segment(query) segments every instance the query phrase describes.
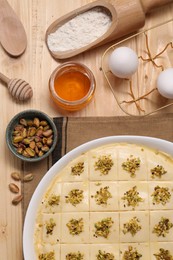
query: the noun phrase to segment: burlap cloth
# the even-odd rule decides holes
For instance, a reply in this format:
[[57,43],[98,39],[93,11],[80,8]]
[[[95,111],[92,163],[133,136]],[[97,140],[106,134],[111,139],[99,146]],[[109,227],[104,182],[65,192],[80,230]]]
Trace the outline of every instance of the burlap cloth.
[[[59,160],[64,154],[76,147],[86,142],[94,139],[103,137],[107,136],[126,135],[137,135],[155,137],[163,139],[170,141],[173,141],[173,113],[167,114],[157,115],[145,117],[100,117],[72,118],[54,118],[54,121],[57,127],[58,133],[58,142],[56,147],[52,155],[52,164]],[[36,186],[43,176],[45,172],[38,171],[35,180],[29,183],[23,185],[23,191],[24,198],[23,202],[23,216],[24,216],[30,199]],[[47,165],[51,166],[50,164]]]

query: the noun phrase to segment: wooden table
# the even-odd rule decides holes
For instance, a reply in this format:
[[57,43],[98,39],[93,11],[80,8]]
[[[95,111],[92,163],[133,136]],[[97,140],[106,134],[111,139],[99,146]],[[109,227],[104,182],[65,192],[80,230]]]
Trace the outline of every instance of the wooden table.
[[[87,0],[26,0],[9,0],[9,2],[20,18],[24,25],[27,34],[28,44],[25,52],[20,58],[12,58],[7,55],[1,47],[0,50],[0,71],[11,78],[22,78],[28,82],[33,87],[34,95],[32,99],[26,103],[18,103],[13,100],[5,87],[1,83],[0,94],[1,98],[0,107],[1,114],[0,133],[0,145],[1,149],[0,164],[1,168],[0,189],[0,196],[1,200],[0,207],[0,250],[1,254],[0,259],[5,260],[18,260],[22,259],[22,230],[23,226],[22,219],[22,212],[21,203],[17,206],[12,206],[11,201],[14,196],[8,189],[8,185],[11,181],[10,173],[14,171],[29,172],[33,172],[36,179],[37,170],[47,172],[47,160],[43,161],[37,164],[31,164],[27,166],[13,156],[8,149],[5,142],[5,133],[6,127],[10,119],[17,113],[23,110],[32,108],[41,110],[52,116],[69,116],[73,117],[98,116],[121,116],[126,115],[118,106],[106,82],[102,72],[99,68],[101,67],[101,57],[103,53],[111,44],[108,44],[75,57],[71,60],[79,61],[87,65],[93,71],[96,78],[97,88],[94,99],[85,109],[74,113],[60,112],[52,102],[49,95],[48,84],[49,77],[51,73],[58,64],[63,62],[56,61],[50,56],[45,43],[45,32],[50,23],[62,15],[74,9],[93,1]],[[173,8],[173,3],[167,6],[156,10],[152,13],[147,15],[146,20],[145,29],[162,22],[166,21],[172,18]],[[168,112],[172,111],[172,107],[169,108],[160,113]],[[162,32],[164,37],[167,33]]]

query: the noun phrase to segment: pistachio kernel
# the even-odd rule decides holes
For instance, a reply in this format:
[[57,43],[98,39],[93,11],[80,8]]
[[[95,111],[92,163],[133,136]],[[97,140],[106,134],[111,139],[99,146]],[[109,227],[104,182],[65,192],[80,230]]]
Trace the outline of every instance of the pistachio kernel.
[[49,151],[53,143],[53,131],[47,121],[42,120],[41,122],[39,118],[36,117],[32,120],[27,120],[24,118],[19,119],[19,124],[16,125],[12,134],[12,143],[18,153],[28,158],[40,157],[42,156]]
[[50,219],[50,220],[46,222],[46,234],[48,235],[52,235],[53,233],[54,228],[56,225],[55,221],[51,218]]
[[48,201],[48,205],[51,206],[59,205],[60,203],[60,196],[58,195],[53,194],[49,197]]
[[55,255],[54,251],[49,251],[51,252],[39,254],[38,259],[41,260],[55,260]]
[[125,234],[129,233],[133,236],[135,236],[137,232],[141,230],[142,227],[141,227],[139,219],[137,217],[133,217],[133,218],[128,221],[128,222],[123,224],[123,228],[122,232]]
[[139,191],[138,193],[137,188],[135,185],[133,188],[124,193],[124,196],[120,199],[124,200],[125,204],[124,205],[125,208],[127,204],[128,207],[131,206],[134,208],[139,205],[139,203],[143,202],[144,200],[145,199],[141,199],[143,198],[139,196]]
[[123,255],[123,258],[121,259],[126,260],[139,260],[142,256],[142,254],[138,253],[138,252],[135,247],[134,249],[131,245],[130,247],[129,245],[128,250],[125,251]]
[[129,172],[131,177],[135,177],[137,175],[135,174],[138,169],[140,168],[140,164],[141,162],[140,158],[136,158],[132,156],[134,155],[130,155],[130,157],[129,159],[128,157],[126,161],[122,163],[122,167],[125,171]]
[[82,254],[82,253],[78,251],[79,252],[71,252],[66,255],[66,260],[84,260],[84,254]]
[[95,193],[94,197],[96,201],[96,204],[101,205],[107,205],[109,199],[113,197],[112,196],[109,190],[109,187],[107,186],[100,188],[100,190],[96,191],[96,195]]
[[166,250],[162,248],[160,248],[158,253],[154,254],[154,255],[156,259],[157,260],[173,260],[173,256],[170,254],[169,250]]
[[95,228],[94,236],[96,237],[100,236],[106,238],[109,236],[110,232],[110,230],[114,222],[111,217],[107,217],[109,218],[105,218],[100,221],[96,222],[94,226]]
[[169,219],[164,217],[162,217],[158,224],[155,225],[153,229],[153,233],[154,233],[159,237],[166,237],[166,236],[169,232],[170,229],[173,228],[173,223],[171,223]]
[[84,171],[84,162],[78,162],[78,163],[71,167],[71,175],[72,175],[76,176],[74,175],[78,176],[76,175],[80,176]]
[[154,191],[151,195],[153,198],[153,204],[156,205],[154,204],[159,204],[166,205],[167,202],[168,204],[169,200],[170,202],[171,194],[168,187],[161,187],[157,185],[154,189]]
[[111,169],[114,164],[112,159],[111,156],[112,155],[103,155],[102,157],[101,155],[95,163],[94,167],[96,171],[100,171],[101,175],[107,175]]
[[79,218],[81,219],[72,219],[65,225],[68,227],[69,231],[70,234],[74,236],[74,235],[78,235],[83,232],[84,228],[84,223],[83,218]]
[[96,259],[99,260],[114,260],[115,258],[113,254],[111,253],[100,250],[99,249],[97,256],[96,254]]
[[70,191],[66,197],[65,195],[66,199],[66,203],[70,203],[74,206],[76,206],[78,204],[84,199],[83,190],[75,189],[74,189]]
[[164,174],[168,173],[167,172],[162,165],[157,165],[157,166],[153,168],[149,171],[151,171],[151,176],[154,180],[155,177],[161,178]]

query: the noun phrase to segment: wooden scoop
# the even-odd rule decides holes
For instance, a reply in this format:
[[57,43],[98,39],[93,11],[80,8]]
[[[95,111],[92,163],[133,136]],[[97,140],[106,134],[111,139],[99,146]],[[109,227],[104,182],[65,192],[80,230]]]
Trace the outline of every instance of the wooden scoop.
[[0,74],[0,79],[7,84],[7,87],[12,96],[17,100],[21,101],[25,101],[29,99],[33,96],[33,91],[31,87],[28,83],[23,80],[19,79],[10,79],[6,77],[6,76],[1,73]]
[[25,31],[23,26],[21,22],[11,7],[6,0],[0,0],[0,42],[5,51],[12,56],[16,57],[20,55],[25,51],[27,44],[27,39]]
[[[49,34],[53,33],[60,27],[67,22],[72,19],[76,16],[89,10],[95,7],[102,7],[110,13],[112,17],[112,22],[110,27],[106,33],[98,39],[83,47],[82,48],[64,51],[52,51],[48,48],[51,54],[54,58],[61,59],[69,58],[88,50],[109,42],[136,31],[142,27],[145,23],[145,14],[149,12],[153,9],[160,6],[173,2],[173,0],[99,0],[88,4],[69,13],[65,15],[58,19],[49,26],[46,32],[46,44],[47,40]],[[83,37],[83,35],[80,36]]]

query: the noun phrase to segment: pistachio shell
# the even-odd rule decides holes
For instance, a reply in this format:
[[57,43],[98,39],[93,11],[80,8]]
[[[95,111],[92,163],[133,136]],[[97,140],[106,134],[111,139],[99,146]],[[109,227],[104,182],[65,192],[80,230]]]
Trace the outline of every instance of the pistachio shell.
[[17,205],[22,201],[23,197],[22,195],[20,195],[16,196],[12,201],[12,204],[15,205]]
[[15,136],[13,139],[14,144],[15,143],[18,143],[22,141],[23,140],[23,136]]
[[21,125],[26,126],[27,126],[27,121],[23,118],[21,118],[19,122],[20,122]]
[[24,182],[28,182],[33,180],[34,177],[32,173],[28,173],[30,174],[25,175],[23,179]]
[[15,181],[17,181],[21,180],[21,174],[18,172],[13,172],[12,171],[11,176]]
[[51,136],[53,132],[52,129],[49,129],[43,132],[43,136],[47,137]]
[[9,186],[10,191],[14,193],[18,193],[19,192],[19,188],[16,184],[12,183],[10,183]]
[[45,152],[49,151],[49,147],[46,145],[45,145],[40,149],[44,152]]
[[29,147],[24,150],[28,153],[30,157],[34,157],[35,155],[35,151]]
[[31,149],[35,149],[36,144],[35,143],[34,141],[31,141],[29,145],[29,146]]
[[43,120],[40,122],[41,127],[42,126],[47,126],[48,125],[47,121]]
[[40,122],[39,118],[34,118],[33,123],[33,125],[37,127],[38,128],[40,124]]
[[40,119],[36,117],[32,120],[28,120],[24,118],[21,118],[19,124],[16,125],[12,134],[13,135],[12,140],[12,142],[18,153],[26,157],[30,158],[35,157],[39,157],[49,150],[53,142],[53,130],[52,130],[50,125],[49,124],[46,120],[40,120]]

